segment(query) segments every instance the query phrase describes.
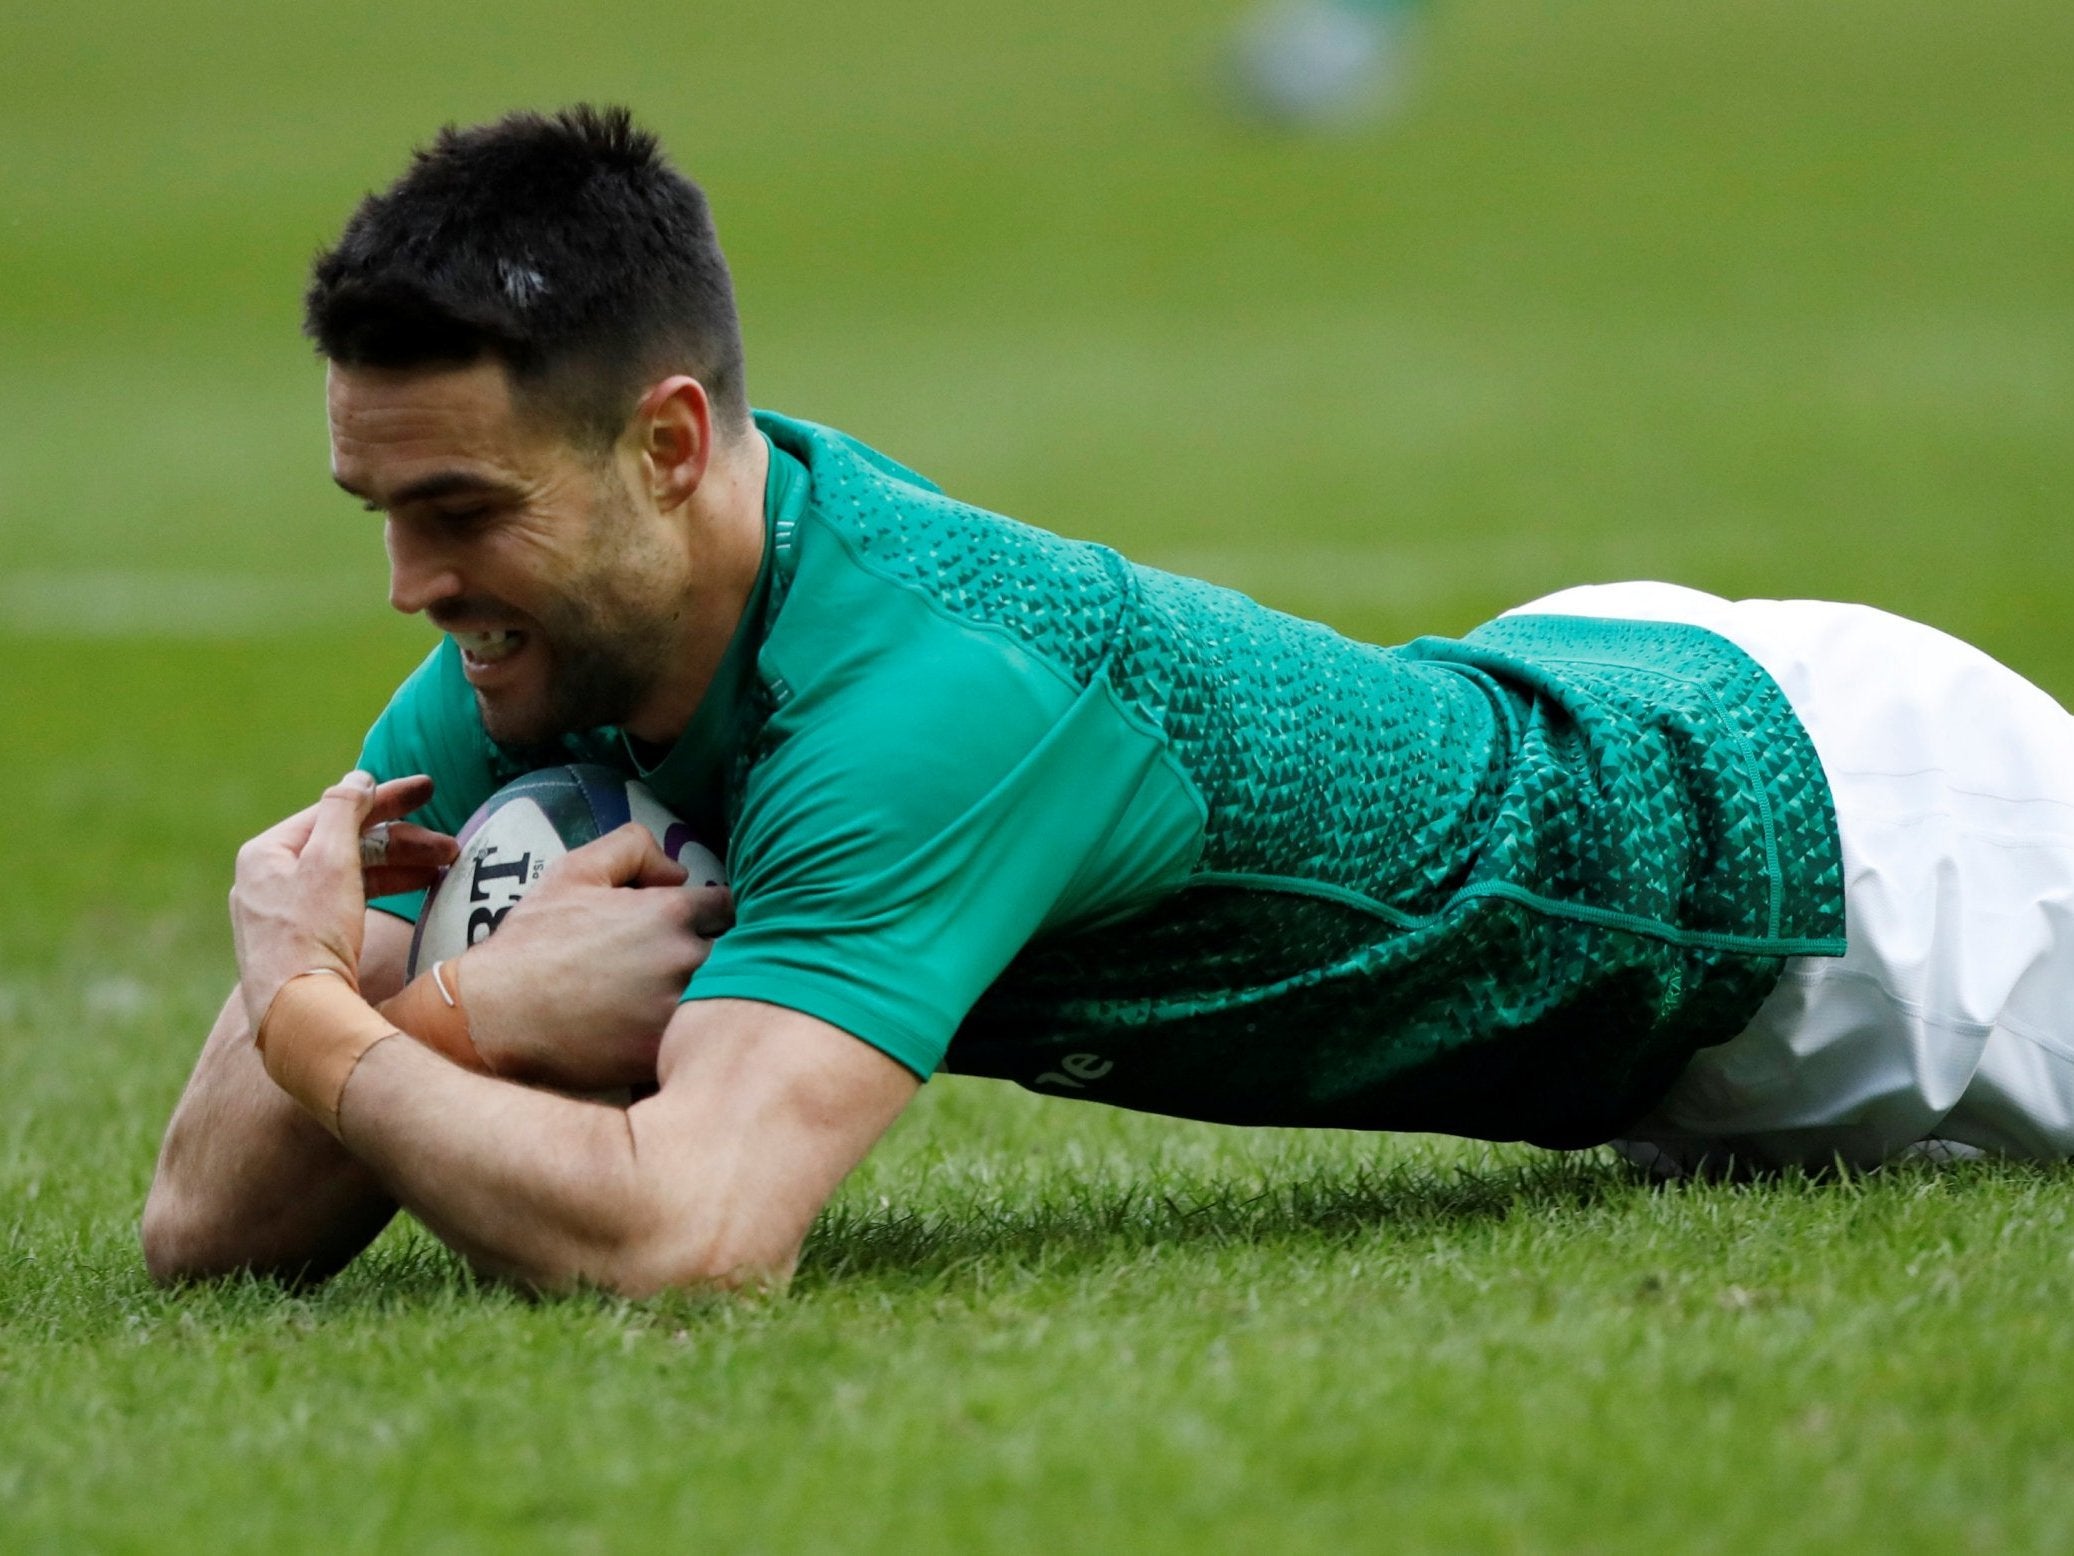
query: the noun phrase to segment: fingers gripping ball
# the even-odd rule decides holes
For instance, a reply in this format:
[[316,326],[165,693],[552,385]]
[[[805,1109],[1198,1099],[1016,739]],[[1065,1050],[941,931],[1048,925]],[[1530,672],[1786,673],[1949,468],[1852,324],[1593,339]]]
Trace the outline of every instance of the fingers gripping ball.
[[453,957],[489,936],[557,859],[633,820],[646,826],[664,852],[687,870],[687,888],[727,885],[725,867],[644,785],[604,766],[585,764],[546,768],[526,774],[497,792],[471,817],[458,835],[459,856],[427,898],[410,950],[411,977]]

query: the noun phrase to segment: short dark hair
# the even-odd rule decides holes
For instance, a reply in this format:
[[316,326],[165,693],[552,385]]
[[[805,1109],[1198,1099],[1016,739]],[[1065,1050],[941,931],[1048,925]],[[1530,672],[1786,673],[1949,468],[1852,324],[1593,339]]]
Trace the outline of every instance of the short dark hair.
[[323,356],[340,365],[397,368],[467,364],[488,356],[503,362],[516,387],[596,441],[617,438],[646,385],[674,370],[692,373],[706,388],[723,431],[747,425],[742,346],[730,275],[701,189],[667,163],[654,136],[636,126],[626,108],[585,105],[546,115],[522,111],[478,127],[446,127],[388,190],[364,198],[334,247],[316,257],[305,302],[305,331]]

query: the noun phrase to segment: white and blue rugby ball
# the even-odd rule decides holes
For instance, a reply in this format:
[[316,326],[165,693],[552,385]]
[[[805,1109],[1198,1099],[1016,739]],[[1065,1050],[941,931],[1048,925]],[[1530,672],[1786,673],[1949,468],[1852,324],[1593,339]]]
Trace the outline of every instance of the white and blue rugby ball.
[[642,784],[600,764],[549,767],[527,773],[490,796],[458,833],[459,857],[429,894],[413,938],[408,973],[414,977],[437,962],[451,959],[491,934],[556,859],[632,821],[642,822],[665,852],[688,871],[687,887],[727,885],[725,866]]

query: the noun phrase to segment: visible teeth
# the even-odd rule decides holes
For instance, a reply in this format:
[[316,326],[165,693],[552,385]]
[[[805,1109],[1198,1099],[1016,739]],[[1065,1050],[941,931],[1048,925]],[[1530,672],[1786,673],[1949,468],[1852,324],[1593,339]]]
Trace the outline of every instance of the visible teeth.
[[521,634],[514,630],[479,632],[454,632],[450,634],[461,648],[471,657],[481,662],[495,662],[510,656],[519,646]]

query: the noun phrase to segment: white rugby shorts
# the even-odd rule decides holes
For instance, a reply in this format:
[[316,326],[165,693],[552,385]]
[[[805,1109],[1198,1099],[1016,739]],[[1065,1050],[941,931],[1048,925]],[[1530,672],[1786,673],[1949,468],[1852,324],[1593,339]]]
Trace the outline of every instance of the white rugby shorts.
[[1737,644],[1776,680],[1809,734],[1834,794],[1846,884],[1846,956],[1794,958],[1750,1025],[1733,1039],[1698,1052],[1656,1108],[1619,1144],[1625,1155],[1666,1174],[1706,1166],[1870,1166],[1902,1154],[1989,1154],[2055,1160],[2074,1155],[2074,718],[2047,694],[1989,656],[1939,631],[1869,607],[1816,601],[1726,600],[1681,586],[1646,582],[1572,587],[1511,612],[1681,622],[1703,627]]

